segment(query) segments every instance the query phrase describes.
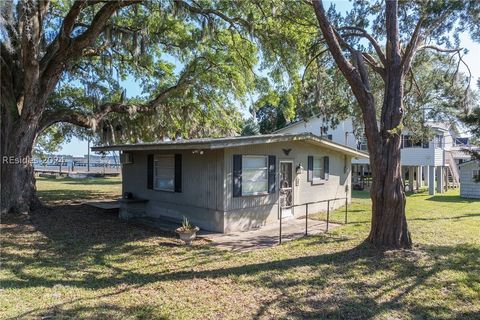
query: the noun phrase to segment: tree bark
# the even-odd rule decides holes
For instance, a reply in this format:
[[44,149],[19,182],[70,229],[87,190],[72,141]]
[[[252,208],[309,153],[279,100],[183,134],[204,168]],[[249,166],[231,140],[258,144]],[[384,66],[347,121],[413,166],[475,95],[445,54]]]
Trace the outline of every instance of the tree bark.
[[[43,115],[47,101],[64,71],[72,61],[80,57],[84,49],[94,44],[109,18],[118,9],[141,2],[141,0],[117,1],[106,2],[96,13],[89,27],[82,33],[73,38],[71,34],[73,26],[81,10],[97,2],[79,1],[74,3],[63,21],[60,32],[47,48],[44,56],[40,57],[44,15],[48,9],[48,1],[39,1],[28,0],[20,3],[22,13],[19,17],[14,35],[15,49],[8,51],[2,41],[0,53],[1,63],[1,95],[0,164],[1,214],[11,211],[18,212],[28,211],[39,204],[36,194],[34,171],[32,164],[32,153],[37,135],[46,127]],[[107,114],[108,109],[92,121],[86,116],[78,115],[77,119],[84,119],[86,124],[90,126]]]
[[31,123],[16,120],[11,116],[7,115],[8,111],[2,102],[1,146],[0,188],[1,194],[1,213],[4,214],[8,212],[27,212],[40,204],[36,195],[36,191],[34,171],[31,160],[33,148],[36,136],[35,125]]
[[372,203],[372,214],[371,229],[367,241],[376,247],[401,248],[411,248],[412,243],[406,220],[405,209],[406,200],[401,173],[401,132],[400,128],[402,119],[403,101],[403,78],[400,68],[399,70],[387,72],[386,84],[383,105],[385,117],[381,131],[382,137],[380,151],[371,159],[370,163],[372,170],[372,184],[370,192]]
[[386,1],[386,22],[387,36],[384,96],[380,121],[381,125],[380,132],[375,133],[380,135],[381,146],[370,151],[373,156],[371,163],[373,184],[371,188],[372,210],[372,220],[370,233],[367,240],[375,246],[380,247],[403,248],[410,248],[412,243],[406,220],[405,205],[406,201],[401,173],[401,156],[400,141],[403,117],[404,77],[399,41],[399,33],[397,17],[398,13],[398,3],[394,1]]
[[[412,243],[408,229],[405,213],[405,197],[401,175],[400,148],[400,138],[403,113],[403,85],[405,69],[405,65],[402,61],[399,42],[399,33],[397,17],[398,13],[398,3],[394,0],[388,0],[386,4],[386,20],[387,38],[386,52],[384,56],[380,47],[375,47],[383,66],[378,66],[373,61],[368,61],[382,77],[385,84],[381,118],[377,121],[376,105],[368,80],[368,75],[364,62],[364,55],[347,44],[333,27],[326,14],[321,1],[313,1],[312,4],[323,36],[330,52],[340,70],[349,84],[361,108],[368,145],[373,180],[370,194],[372,202],[372,216],[371,229],[367,241],[377,247],[400,248],[410,248]],[[351,52],[352,64],[343,53],[345,48]],[[362,29],[362,36],[370,37]]]

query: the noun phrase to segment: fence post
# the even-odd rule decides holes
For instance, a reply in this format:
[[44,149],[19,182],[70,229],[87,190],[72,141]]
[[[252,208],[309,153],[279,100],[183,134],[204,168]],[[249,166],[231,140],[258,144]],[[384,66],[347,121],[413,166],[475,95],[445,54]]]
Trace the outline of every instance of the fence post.
[[309,235],[308,234],[308,203],[306,203],[306,211],[305,226],[305,236]]
[[279,221],[280,219],[279,230],[279,244],[283,243],[282,242],[282,206],[280,206],[280,217]]
[[348,197],[346,197],[345,202],[345,224],[349,223],[348,222],[347,220],[348,212]]
[[330,205],[330,200],[328,200],[327,203],[327,219],[326,228],[326,232],[328,232],[329,228],[329,220],[330,208],[329,203]]

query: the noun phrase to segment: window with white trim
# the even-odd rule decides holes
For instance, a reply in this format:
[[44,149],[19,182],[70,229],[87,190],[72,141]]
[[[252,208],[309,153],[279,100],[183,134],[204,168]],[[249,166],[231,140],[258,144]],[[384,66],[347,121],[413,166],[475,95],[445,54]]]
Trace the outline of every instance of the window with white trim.
[[325,176],[324,173],[323,158],[314,158],[313,163],[313,180],[320,180],[324,179]]
[[480,170],[473,170],[472,173],[472,178],[474,182],[476,182],[480,181]]
[[175,167],[175,162],[174,155],[154,155],[154,189],[157,190],[174,191]]
[[436,135],[434,139],[434,146],[437,148],[443,148],[443,136],[441,135]]
[[249,195],[253,195],[264,194],[268,193],[268,156],[242,156],[242,196]]

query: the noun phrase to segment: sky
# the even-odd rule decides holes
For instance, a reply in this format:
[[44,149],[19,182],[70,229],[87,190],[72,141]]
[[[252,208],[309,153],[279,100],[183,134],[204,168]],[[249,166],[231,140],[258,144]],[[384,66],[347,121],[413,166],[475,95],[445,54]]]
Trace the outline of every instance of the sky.
[[[480,44],[473,41],[467,33],[460,35],[461,47],[468,49],[469,52],[465,55],[463,59],[470,69],[472,76],[472,85],[476,84],[477,80],[480,80],[480,63],[479,59],[480,55]],[[87,142],[74,137],[70,142],[62,145],[62,149],[58,152],[65,155],[82,156],[87,154]],[[132,79],[131,78],[121,84],[127,89],[127,97],[140,96],[141,92],[140,86]],[[325,7],[329,7],[331,3],[335,3],[336,7],[339,11],[345,11],[349,9],[352,4],[348,1],[334,1],[325,1]],[[467,71],[466,67],[462,65],[460,70],[466,73]]]

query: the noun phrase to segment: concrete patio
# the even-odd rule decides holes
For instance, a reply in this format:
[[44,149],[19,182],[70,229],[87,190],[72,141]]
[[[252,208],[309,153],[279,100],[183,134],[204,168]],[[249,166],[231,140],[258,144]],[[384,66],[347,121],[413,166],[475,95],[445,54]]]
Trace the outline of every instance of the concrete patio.
[[[279,244],[279,223],[265,226],[256,230],[233,232],[228,234],[199,232],[198,237],[211,241],[211,245],[222,249],[243,252],[270,247]],[[289,219],[284,219],[282,223],[282,243],[305,236],[305,218],[296,219],[291,218]],[[312,220],[308,219],[308,235],[318,235],[326,232],[326,221]],[[329,231],[340,225],[338,224],[329,223]]]
[[[270,247],[279,244],[279,223],[273,223],[254,230],[233,232],[226,234],[200,230],[197,234],[197,239],[202,239],[208,241],[211,245],[221,249],[243,252]],[[129,222],[135,224],[145,226],[175,235],[175,229],[181,226],[180,221],[176,221],[168,217],[157,218],[149,217],[130,218]],[[292,240],[305,236],[305,216],[298,218],[285,218],[282,222],[282,242],[286,242]],[[101,209],[105,212],[110,212],[118,214],[119,201],[86,201],[84,204]],[[327,225],[325,221],[308,219],[308,235],[317,235],[325,233]],[[338,227],[340,224],[329,223],[329,230]]]

